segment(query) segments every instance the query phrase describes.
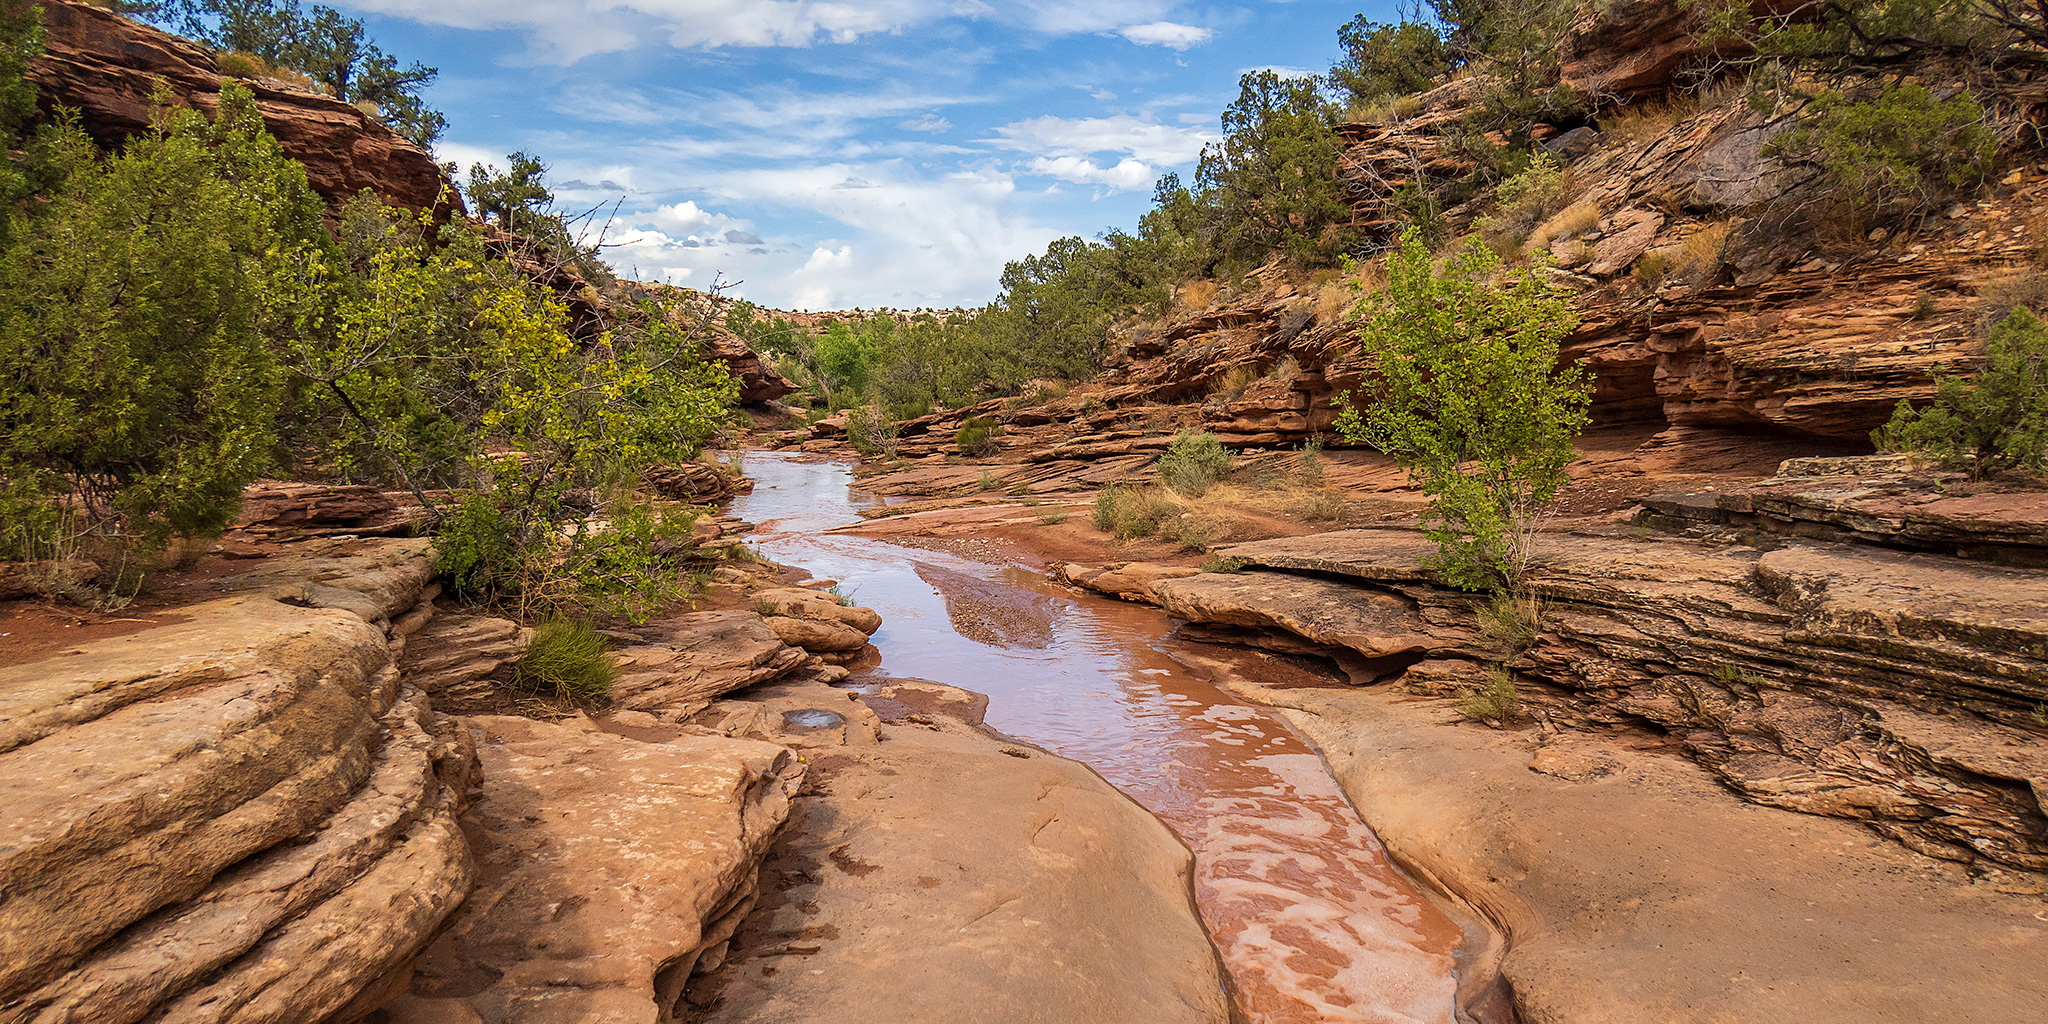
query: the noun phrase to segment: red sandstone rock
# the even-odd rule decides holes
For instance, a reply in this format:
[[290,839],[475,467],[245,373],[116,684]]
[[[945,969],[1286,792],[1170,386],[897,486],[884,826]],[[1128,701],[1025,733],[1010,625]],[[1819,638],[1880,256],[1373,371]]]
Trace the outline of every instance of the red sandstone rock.
[[[27,77],[41,88],[40,102],[47,112],[61,106],[79,110],[83,128],[105,147],[149,128],[153,92],[161,79],[183,103],[211,113],[215,110],[223,78],[211,54],[195,43],[74,0],[44,0],[45,52],[33,64]],[[391,202],[414,209],[446,207],[459,213],[462,205],[452,192],[443,197],[447,178],[428,153],[351,105],[269,80],[247,81],[266,123],[287,156],[305,165],[311,187],[333,205],[368,187]]]

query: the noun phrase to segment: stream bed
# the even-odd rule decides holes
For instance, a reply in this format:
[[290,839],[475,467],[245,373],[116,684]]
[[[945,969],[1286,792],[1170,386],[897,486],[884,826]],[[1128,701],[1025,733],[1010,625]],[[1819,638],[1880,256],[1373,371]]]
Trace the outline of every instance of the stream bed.
[[1313,751],[1275,716],[1200,678],[1162,651],[1175,622],[1156,608],[1069,592],[1028,569],[826,531],[862,521],[858,510],[873,503],[852,490],[848,466],[777,453],[749,452],[745,461],[756,490],[736,498],[730,511],[758,525],[750,540],[772,559],[839,582],[841,591],[884,617],[873,639],[881,663],[853,678],[908,677],[944,683],[988,695],[987,723],[997,730],[1085,764],[1172,828],[1194,853],[1196,904],[1237,986],[1240,1005],[1256,1024],[1452,1021],[1459,929],[1395,868]]

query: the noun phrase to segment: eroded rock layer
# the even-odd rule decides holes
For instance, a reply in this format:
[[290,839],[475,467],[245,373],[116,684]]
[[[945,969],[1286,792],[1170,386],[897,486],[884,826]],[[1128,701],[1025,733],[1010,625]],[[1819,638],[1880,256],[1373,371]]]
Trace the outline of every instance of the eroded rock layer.
[[416,605],[427,577],[425,541],[321,542],[222,586],[236,594],[180,610],[181,622],[71,649],[44,661],[0,670],[0,892],[0,1021],[313,1022],[337,1013],[420,948],[468,891],[473,867],[458,820],[476,771],[468,732],[439,717],[395,666],[391,621]]
[[[1857,820],[1933,856],[2048,871],[2048,754],[2038,710],[2048,698],[2048,582],[2040,573],[1919,554],[1797,541],[1770,549],[1613,535],[1553,534],[1542,537],[1531,589],[1542,610],[1535,644],[1508,659],[1538,714],[1555,723],[1642,725],[1673,736],[1691,756],[1753,802]],[[1508,656],[1499,626],[1485,627],[1480,599],[1435,585],[1419,563],[1434,545],[1407,530],[1353,530],[1249,543],[1225,550],[1258,571],[1158,580],[1150,589],[1168,610],[1193,622],[1288,634],[1370,659],[1380,675],[1432,694],[1472,685],[1488,664]]]
[[[41,89],[40,101],[47,112],[62,107],[79,111],[81,126],[101,144],[111,148],[127,137],[148,130],[159,82],[184,104],[213,113],[224,79],[211,53],[193,42],[132,21],[95,6],[70,0],[46,0],[43,6],[44,52],[31,66],[27,78]],[[247,80],[268,128],[287,156],[304,164],[312,189],[336,204],[367,188],[391,202],[422,210],[461,202],[442,193],[447,178],[427,152],[352,105],[269,79]]]

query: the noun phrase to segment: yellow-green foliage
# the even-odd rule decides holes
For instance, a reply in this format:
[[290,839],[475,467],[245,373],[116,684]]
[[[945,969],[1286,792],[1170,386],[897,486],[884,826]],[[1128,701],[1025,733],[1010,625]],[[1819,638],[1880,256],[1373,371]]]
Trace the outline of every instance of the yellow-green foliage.
[[1158,533],[1162,522],[1181,513],[1180,507],[1162,496],[1156,488],[1112,485],[1099,492],[1094,506],[1093,520],[1098,528],[1111,532],[1119,539],[1137,539],[1150,537]]
[[1459,711],[1470,719],[1499,723],[1510,722],[1520,708],[1520,697],[1511,673],[1503,667],[1493,666],[1488,669],[1485,681],[1466,694],[1458,703]]
[[1162,482],[1178,494],[1198,497],[1230,469],[1232,457],[1213,434],[1183,430],[1159,459],[1156,468]]
[[578,703],[588,703],[607,696],[616,678],[616,670],[608,656],[606,642],[587,621],[555,617],[535,627],[528,649],[518,662],[516,685],[561,699]]

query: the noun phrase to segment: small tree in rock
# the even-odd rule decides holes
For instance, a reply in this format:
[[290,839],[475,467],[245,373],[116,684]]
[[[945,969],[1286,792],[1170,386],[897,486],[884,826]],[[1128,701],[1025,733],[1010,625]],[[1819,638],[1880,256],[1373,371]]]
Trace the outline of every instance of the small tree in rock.
[[1418,480],[1432,501],[1424,522],[1426,534],[1441,547],[1429,566],[1447,583],[1465,589],[1512,590],[1527,566],[1529,536],[1537,514],[1566,481],[1565,469],[1575,458],[1572,440],[1587,424],[1592,374],[1581,365],[1559,366],[1560,343],[1577,324],[1567,302],[1532,271],[1504,269],[1498,257],[1475,239],[1439,264],[1412,229],[1389,261],[1389,285],[1360,303],[1360,340],[1374,371],[1336,424],[1348,441],[1369,443],[1393,457]]
[[1955,466],[1967,466],[1975,478],[2012,468],[2040,471],[2048,468],[2048,330],[2027,307],[2020,307],[2004,318],[1992,330],[1986,366],[1975,378],[1938,376],[1935,400],[1919,410],[1903,400],[1886,426],[1876,431],[1872,438],[1880,450],[1915,452]]

